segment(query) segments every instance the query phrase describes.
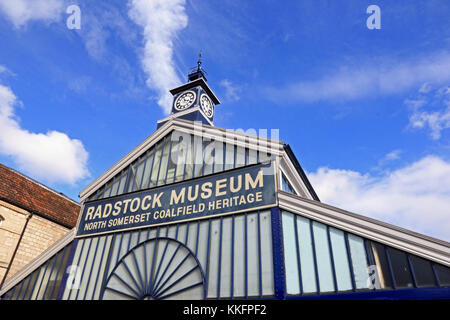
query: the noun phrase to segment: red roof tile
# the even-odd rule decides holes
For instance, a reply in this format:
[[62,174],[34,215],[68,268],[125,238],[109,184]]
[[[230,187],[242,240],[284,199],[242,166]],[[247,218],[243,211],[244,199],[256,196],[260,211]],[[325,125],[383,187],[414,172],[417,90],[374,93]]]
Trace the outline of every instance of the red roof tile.
[[65,196],[35,181],[12,169],[0,164],[0,199],[4,201],[46,218],[69,228],[76,227],[77,219],[80,209],[79,204]]

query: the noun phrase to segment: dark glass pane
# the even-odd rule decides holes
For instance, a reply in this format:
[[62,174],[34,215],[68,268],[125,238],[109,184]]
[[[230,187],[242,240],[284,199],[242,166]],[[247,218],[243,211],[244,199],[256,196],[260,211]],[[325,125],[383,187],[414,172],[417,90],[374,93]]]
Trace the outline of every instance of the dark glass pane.
[[436,286],[435,278],[432,269],[431,262],[416,256],[410,255],[410,259],[414,272],[418,288],[419,287],[425,287]]
[[388,248],[388,252],[390,257],[392,268],[397,289],[398,288],[413,288],[413,283],[411,273],[408,262],[406,254],[403,252],[393,248]]
[[381,288],[385,288],[392,289],[392,282],[389,267],[386,256],[385,251],[385,246],[379,243],[371,242],[373,255],[374,255],[375,265],[376,263]]
[[450,268],[446,267],[442,265],[434,264],[434,267],[435,269],[440,282],[440,285],[443,286],[450,286]]

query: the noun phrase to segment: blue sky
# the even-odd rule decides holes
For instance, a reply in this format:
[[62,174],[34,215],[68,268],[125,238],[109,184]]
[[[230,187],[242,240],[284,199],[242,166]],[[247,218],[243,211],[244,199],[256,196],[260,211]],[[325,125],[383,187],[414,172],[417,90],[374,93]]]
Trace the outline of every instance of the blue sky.
[[[215,126],[233,129],[279,129],[280,139],[290,144],[323,202],[446,240],[450,240],[450,22],[450,3],[445,0],[386,1],[340,0],[256,1],[145,0],[111,1],[53,0],[0,0],[0,162],[18,170],[77,200],[80,191],[154,131],[158,120],[167,117],[168,89],[185,82],[187,73],[196,63],[198,51],[202,51],[209,84],[223,103],[216,109]],[[81,10],[81,29],[68,29],[66,8],[75,3]],[[381,29],[369,30],[366,25],[369,5],[378,5],[381,11]]]

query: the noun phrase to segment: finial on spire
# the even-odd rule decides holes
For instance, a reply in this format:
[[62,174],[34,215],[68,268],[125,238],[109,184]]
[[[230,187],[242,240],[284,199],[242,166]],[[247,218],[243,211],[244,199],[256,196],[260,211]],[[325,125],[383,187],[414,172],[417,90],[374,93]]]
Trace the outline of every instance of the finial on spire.
[[206,71],[202,69],[202,60],[203,54],[201,50],[198,55],[197,68],[192,68],[190,73],[188,75],[188,80],[191,81],[196,80],[194,79],[202,78],[206,81],[207,81],[206,76]]

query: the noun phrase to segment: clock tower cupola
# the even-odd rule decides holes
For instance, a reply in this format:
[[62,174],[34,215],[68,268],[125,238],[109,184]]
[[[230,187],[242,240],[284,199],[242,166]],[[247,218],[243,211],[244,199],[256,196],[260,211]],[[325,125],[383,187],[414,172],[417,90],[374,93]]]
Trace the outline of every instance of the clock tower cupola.
[[219,100],[206,82],[206,72],[202,67],[202,55],[200,52],[197,67],[193,68],[188,75],[188,82],[180,86],[170,90],[170,92],[173,96],[173,100],[171,114],[169,117],[158,121],[158,128],[172,118],[179,118],[194,121],[200,121],[204,124],[213,126],[213,120],[216,106],[220,104]]

